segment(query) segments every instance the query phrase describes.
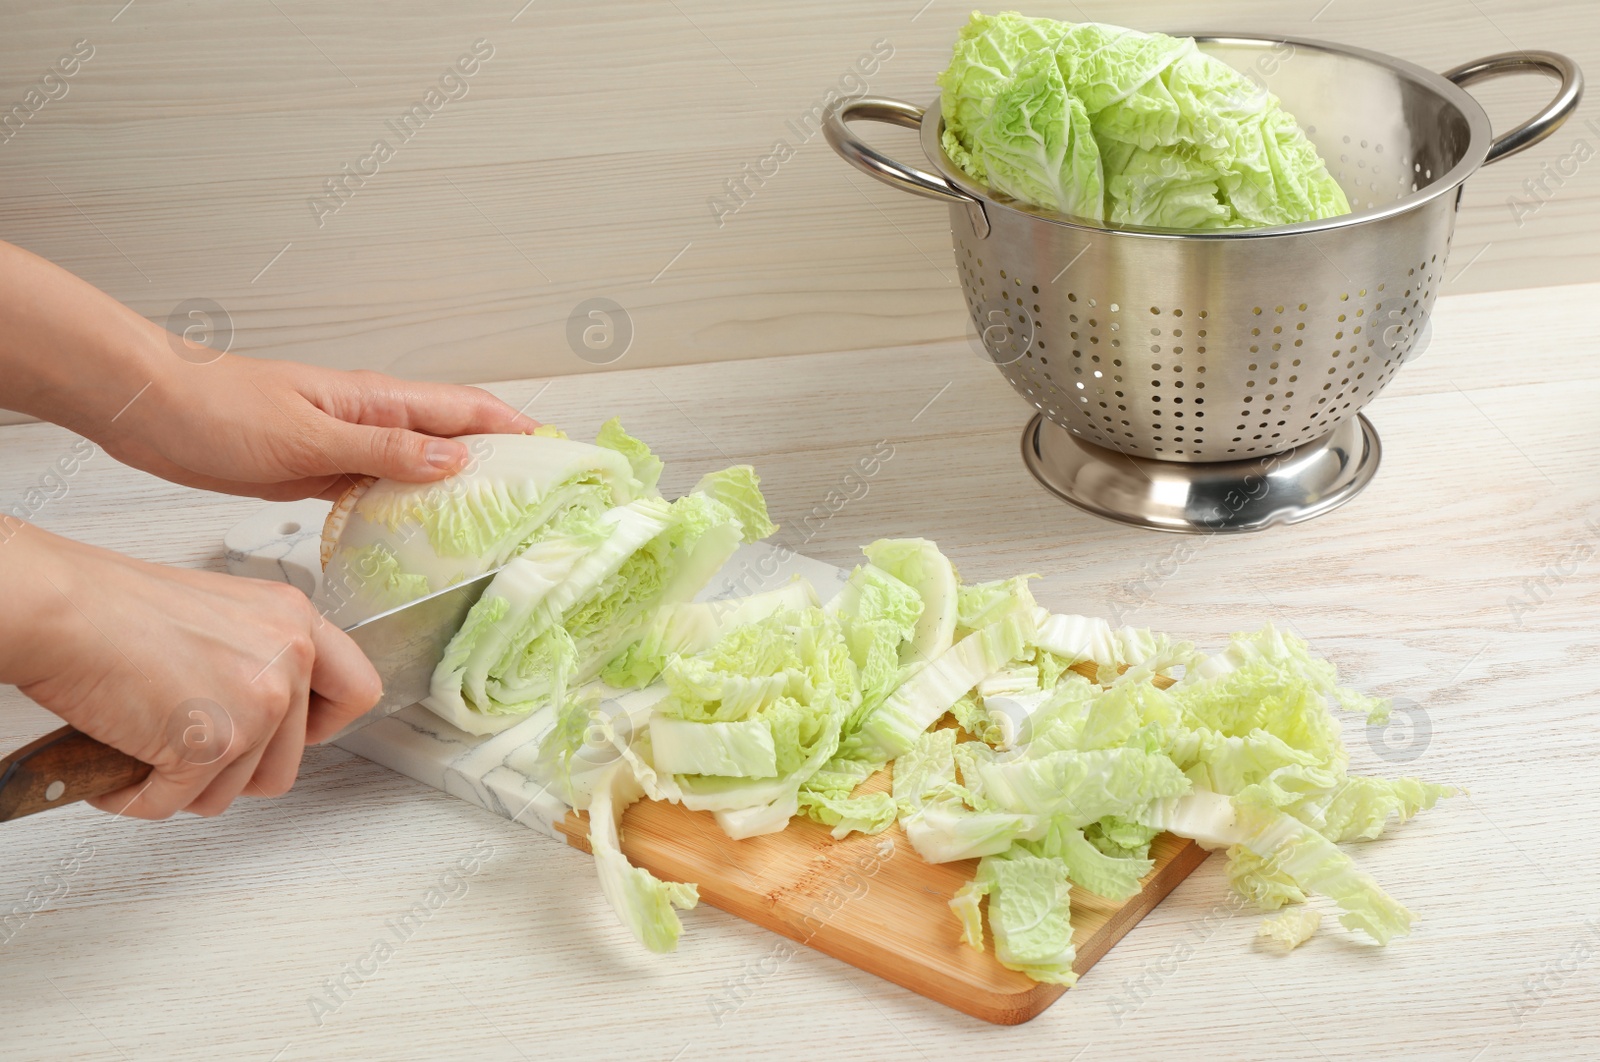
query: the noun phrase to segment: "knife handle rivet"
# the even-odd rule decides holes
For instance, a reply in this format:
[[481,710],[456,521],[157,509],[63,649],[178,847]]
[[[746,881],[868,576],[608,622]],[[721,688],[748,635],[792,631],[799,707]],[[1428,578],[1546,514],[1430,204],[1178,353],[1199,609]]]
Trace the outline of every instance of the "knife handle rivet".
[[66,789],[65,783],[58,779],[50,783],[45,790],[45,797],[47,801],[53,802],[59,799],[64,793]]

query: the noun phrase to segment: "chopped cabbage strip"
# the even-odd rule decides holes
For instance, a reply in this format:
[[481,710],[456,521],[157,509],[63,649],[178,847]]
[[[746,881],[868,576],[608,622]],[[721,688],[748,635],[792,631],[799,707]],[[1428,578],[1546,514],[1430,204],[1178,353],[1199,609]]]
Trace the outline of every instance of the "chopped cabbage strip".
[[851,736],[866,718],[893,692],[916,665],[902,666],[902,657],[913,643],[924,606],[921,596],[909,585],[875,565],[857,567],[826,610],[840,621],[856,668],[860,700],[843,726],[844,736]]
[[1045,835],[1037,841],[1025,842],[1019,847],[1040,857],[1058,859],[1065,865],[1067,876],[1074,884],[1114,902],[1119,902],[1138,893],[1142,886],[1142,880],[1154,867],[1154,861],[1144,857],[1125,857],[1108,855],[1089,842],[1082,829],[1067,827],[1061,819],[1054,819]]
[[1014,812],[1051,815],[1073,827],[1082,827],[1106,815],[1114,814],[1187,792],[1191,784],[1167,757],[1130,747],[1082,751],[1061,750],[1036,758],[1026,757],[980,765],[979,772],[985,795],[1003,808]]
[[630,435],[623,429],[619,419],[613,418],[603,425],[596,437],[596,445],[615,451],[626,458],[641,489],[651,491],[655,489],[663,469],[663,462],[654,455],[646,444]]
[[1089,661],[1106,666],[1114,666],[1120,654],[1110,624],[1101,618],[1070,615],[1050,615],[1038,628],[1035,641],[1038,646],[1058,656],[1068,665]]
[[731,722],[694,722],[655,713],[650,720],[653,761],[658,770],[676,774],[718,775],[751,778],[775,778],[779,774],[772,729],[765,721],[754,719]]
[[863,551],[872,564],[915,590],[922,602],[922,609],[916,620],[913,636],[901,649],[901,663],[918,664],[930,661],[944,653],[952,644],[958,616],[958,581],[954,567],[933,542],[923,539],[884,539],[864,547]]
[[901,815],[900,823],[913,847],[925,861],[935,864],[1002,853],[1019,839],[1035,839],[1042,836],[1049,823],[1043,816],[999,810],[957,781],[956,731],[944,729],[921,734],[914,746],[894,762],[892,795]]
[[1302,907],[1288,909],[1276,915],[1265,918],[1259,925],[1256,936],[1258,942],[1286,951],[1293,950],[1310,938],[1320,926],[1322,915],[1314,909]]
[[910,844],[926,862],[936,864],[998,854],[1008,851],[1017,841],[1041,837],[1050,821],[1046,816],[999,811],[978,811],[956,801],[939,801],[928,804],[900,821]]
[[1212,848],[1237,845],[1264,859],[1274,859],[1278,872],[1304,891],[1326,895],[1342,909],[1341,924],[1364,932],[1380,945],[1409,932],[1413,915],[1384,892],[1371,877],[1359,870],[1348,856],[1318,832],[1281,812],[1239,807],[1225,795],[1198,790],[1186,796],[1154,804],[1142,821]]
[[851,796],[858,785],[882,768],[883,764],[842,758],[837,755],[803,783],[799,793],[799,808],[815,821],[833,827],[832,835],[840,840],[852,832],[876,834],[888,828],[897,819],[898,807],[892,794],[880,792]]
[[797,579],[783,587],[755,595],[702,602],[684,602],[662,608],[655,612],[636,640],[606,666],[600,675],[608,684],[621,688],[642,687],[657,678],[673,657],[703,652],[732,630],[753,623],[777,612],[815,606],[818,602],[816,591],[808,581]]
[[837,839],[842,839],[852,832],[859,832],[870,835],[880,833],[896,821],[897,809],[892,797],[882,792],[867,794],[857,797],[839,796],[802,788],[799,795],[800,807],[814,820],[833,827],[831,834]]
[[1036,981],[1071,986],[1078,977],[1071,969],[1075,956],[1070,918],[1069,883],[1060,861],[1022,854],[1006,858],[991,856],[981,860],[974,880],[960,890],[950,903],[963,924],[963,940],[982,951],[982,930],[977,918],[977,901],[988,896],[989,927],[994,937],[996,958],[1007,968],[1023,972]]
[[1034,615],[1037,606],[1026,584],[1037,575],[1027,575],[984,583],[959,586],[957,596],[957,637],[997,623],[1016,612],[1025,610]]
[[750,465],[738,465],[704,475],[691,492],[705,495],[716,500],[731,510],[739,522],[745,542],[753,542],[770,537],[778,528],[770,519],[764,498],[759,489],[759,478]]
[[691,909],[699,903],[696,885],[661,881],[642,868],[632,866],[620,850],[620,824],[626,807],[645,795],[627,764],[619,760],[608,768],[594,790],[589,808],[590,844],[603,893],[623,924],[652,952],[670,952],[676,948],[682,926],[675,909]]
[[892,759],[906,750],[966,692],[1019,656],[1034,632],[1032,612],[1017,612],[962,639],[916,672],[867,717],[858,733],[864,748],[884,759]]

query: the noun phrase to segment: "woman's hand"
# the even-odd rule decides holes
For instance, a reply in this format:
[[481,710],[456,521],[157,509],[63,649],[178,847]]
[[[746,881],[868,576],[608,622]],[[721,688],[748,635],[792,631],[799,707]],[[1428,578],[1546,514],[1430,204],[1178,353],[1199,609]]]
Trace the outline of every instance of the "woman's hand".
[[147,781],[89,801],[101,810],[147,819],[165,818],[180,810],[215,816],[240,795],[278,797],[294,783],[305,745],[326,739],[377,702],[382,684],[371,664],[347,635],[321,618],[305,596],[287,585],[150,564],[50,535],[32,526],[12,526],[13,535],[0,544],[0,588],[10,605],[0,620],[0,681],[17,685],[22,692],[84,733],[152,765]]
[[429,483],[457,471],[467,460],[465,446],[440,436],[531,432],[537,424],[478,387],[408,382],[369,372],[346,372],[218,353],[165,331],[75,276],[19,248],[0,242],[0,407],[22,411],[62,425],[94,441],[118,460],[184,485],[276,500],[319,496],[336,498],[359,474]]
[[483,390],[473,387],[404,381],[369,372],[349,372],[227,355],[203,365],[172,357],[172,364],[99,441],[114,458],[168,480],[194,487],[277,500],[317,496],[335,499],[361,474],[411,482],[431,482],[456,472],[468,461],[466,446],[447,436],[530,432],[539,425]]

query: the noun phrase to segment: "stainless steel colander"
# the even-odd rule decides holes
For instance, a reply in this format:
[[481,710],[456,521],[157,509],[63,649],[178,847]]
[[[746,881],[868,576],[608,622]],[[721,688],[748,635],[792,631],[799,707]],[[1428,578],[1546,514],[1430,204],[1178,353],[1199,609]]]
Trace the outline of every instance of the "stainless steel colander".
[[[1352,203],[1350,215],[1289,226],[1199,232],[1106,226],[1022,205],[971,180],[944,154],[938,100],[926,109],[880,97],[847,101],[833,111],[824,130],[835,151],[866,174],[905,190],[949,203],[953,244],[965,298],[984,351],[1039,413],[1024,434],[1024,458],[1046,487],[1086,509],[1131,523],[1179,531],[1245,530],[1308,518],[1347,500],[1369,480],[1379,457],[1376,435],[1360,413],[1418,344],[1443,276],[1463,181],[1480,166],[1521,151],[1553,133],[1578,104],[1582,75],[1567,57],[1543,51],[1496,54],[1439,75],[1380,53],[1306,39],[1196,34],[1198,45],[1279,98],[1315,144]],[[1496,139],[1484,110],[1460,86],[1525,70],[1561,79],[1559,94],[1539,115]],[[906,166],[864,144],[845,127],[853,119],[920,128],[922,147],[937,174]]]

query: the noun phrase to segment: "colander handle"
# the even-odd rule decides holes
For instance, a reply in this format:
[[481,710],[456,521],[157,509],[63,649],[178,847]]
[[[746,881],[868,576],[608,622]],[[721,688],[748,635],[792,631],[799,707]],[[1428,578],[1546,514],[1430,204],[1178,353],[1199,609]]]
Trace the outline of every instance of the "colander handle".
[[1552,135],[1575,110],[1583,92],[1583,78],[1577,65],[1569,58],[1558,53],[1534,50],[1500,53],[1472,61],[1445,72],[1443,76],[1464,88],[1477,82],[1510,74],[1534,71],[1560,80],[1561,84],[1557,95],[1541,112],[1510,131],[1494,139],[1486,156],[1485,165],[1527,149]]
[[826,115],[823,126],[825,138],[838,155],[865,174],[893,187],[927,198],[965,205],[977,236],[984,239],[989,233],[989,224],[981,202],[940,176],[900,163],[868,145],[850,132],[846,123],[854,120],[873,121],[914,129],[920,129],[925,109],[903,101],[881,97],[863,97],[843,101]]

